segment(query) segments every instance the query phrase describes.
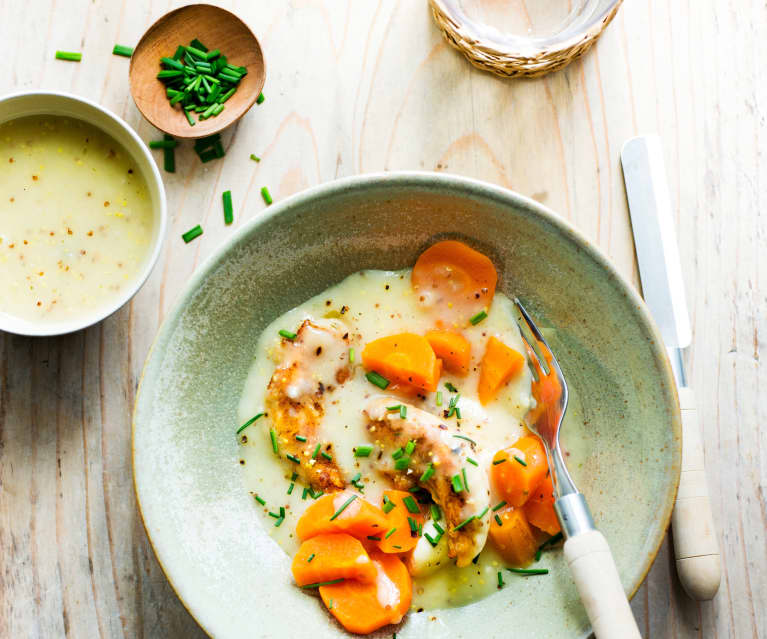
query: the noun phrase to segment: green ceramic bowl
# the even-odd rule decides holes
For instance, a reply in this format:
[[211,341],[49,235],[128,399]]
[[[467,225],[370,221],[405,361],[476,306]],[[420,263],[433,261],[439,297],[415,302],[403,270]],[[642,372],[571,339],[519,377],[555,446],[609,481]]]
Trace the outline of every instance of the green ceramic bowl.
[[[490,256],[499,271],[501,291],[520,297],[546,331],[574,394],[562,435],[573,477],[588,499],[598,525],[610,543],[625,589],[633,595],[648,571],[667,528],[677,488],[681,456],[680,418],[673,382],[660,337],[640,298],[599,251],[556,215],[531,200],[492,185],[445,174],[407,173],[358,176],[319,186],[278,203],[244,226],[196,272],[161,328],[146,364],[134,414],[134,474],[137,494],[146,529],[162,567],[181,600],[204,629],[215,637],[337,638],[345,633],[316,600],[292,585],[290,560],[265,531],[263,517],[243,486],[235,436],[237,405],[260,331],[277,316],[359,269],[397,269],[412,265],[419,253],[438,238],[458,237]],[[507,587],[466,607],[410,613],[396,634],[403,639],[521,636],[562,639],[587,635],[589,624],[559,551],[545,555],[551,574],[536,578],[506,576]]]

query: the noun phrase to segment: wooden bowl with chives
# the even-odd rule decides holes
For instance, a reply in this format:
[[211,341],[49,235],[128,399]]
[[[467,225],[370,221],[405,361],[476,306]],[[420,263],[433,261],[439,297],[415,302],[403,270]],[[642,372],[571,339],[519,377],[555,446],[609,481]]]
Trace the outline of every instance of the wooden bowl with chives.
[[130,62],[130,90],[136,105],[146,119],[157,128],[177,138],[193,139],[213,135],[235,122],[254,104],[261,93],[265,80],[265,65],[262,50],[256,37],[243,21],[227,10],[207,4],[196,4],[182,7],[164,15],[147,30],[136,47]]

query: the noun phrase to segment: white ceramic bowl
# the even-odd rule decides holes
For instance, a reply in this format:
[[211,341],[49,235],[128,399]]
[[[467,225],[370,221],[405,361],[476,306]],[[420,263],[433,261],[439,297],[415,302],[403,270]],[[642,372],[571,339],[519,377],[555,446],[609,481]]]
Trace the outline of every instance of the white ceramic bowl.
[[150,252],[143,267],[115,300],[95,308],[75,319],[57,322],[35,322],[0,312],[0,330],[22,335],[35,336],[50,336],[70,333],[87,327],[98,322],[115,312],[134,296],[149,276],[159,256],[167,225],[167,210],[164,186],[158,169],[146,146],[131,127],[116,115],[92,101],[66,93],[50,91],[32,91],[13,94],[0,98],[0,123],[24,116],[46,114],[67,116],[85,121],[103,131],[119,143],[130,155],[146,181],[151,200],[154,219]]

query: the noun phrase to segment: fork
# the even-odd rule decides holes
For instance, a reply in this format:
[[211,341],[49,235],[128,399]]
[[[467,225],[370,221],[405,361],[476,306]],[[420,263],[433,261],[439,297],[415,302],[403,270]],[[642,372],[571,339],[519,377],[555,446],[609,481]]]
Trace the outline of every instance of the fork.
[[[534,377],[532,392],[537,404],[526,416],[527,426],[543,441],[552,475],[555,501],[554,508],[559,520],[564,538],[564,555],[597,639],[641,639],[606,538],[596,528],[584,495],[578,491],[566,467],[559,442],[559,431],[568,405],[568,388],[562,371],[548,344],[520,301],[516,297],[514,301],[525,325],[534,338],[543,360],[525,335],[525,330],[520,330]],[[519,327],[523,328],[522,322],[517,320]]]

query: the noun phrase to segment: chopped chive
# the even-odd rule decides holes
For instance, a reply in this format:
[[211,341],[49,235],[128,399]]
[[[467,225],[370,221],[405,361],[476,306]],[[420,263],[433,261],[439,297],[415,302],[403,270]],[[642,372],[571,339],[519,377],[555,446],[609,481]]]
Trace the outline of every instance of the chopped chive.
[[442,392],[440,391],[439,390],[436,394],[436,401],[435,399],[436,406],[441,406],[442,404]]
[[395,461],[395,470],[404,470],[408,468],[410,461],[410,457],[404,456]]
[[393,527],[387,532],[384,538],[384,539],[388,539],[391,535],[393,535],[396,530],[396,527]]
[[502,459],[494,460],[492,463],[492,465],[498,465],[507,461],[507,458],[500,458]]
[[404,454],[404,449],[400,447],[391,454],[392,458],[396,460],[400,459]]
[[200,225],[197,225],[191,229],[183,234],[182,233],[182,238],[186,244],[203,234],[203,231]]
[[536,563],[537,562],[540,561],[542,555],[542,551],[540,548],[536,551],[534,559]]
[[322,451],[321,456],[328,460],[328,461],[332,461],[332,456],[325,451]]
[[258,494],[254,495],[254,499],[261,505],[265,505],[265,500],[258,495],[256,495]]
[[311,457],[312,459],[316,459],[316,458],[320,451],[321,447],[321,443],[318,442],[315,448]]
[[399,410],[399,414],[401,419],[406,419],[407,415],[407,407],[405,404],[401,404]]
[[293,472],[291,476],[291,481],[295,481],[298,477],[298,473],[294,472]]
[[489,510],[490,507],[488,505],[480,514],[475,517],[478,519],[482,519]]
[[505,584],[503,580],[502,573],[501,571],[498,571],[497,576],[498,589],[499,589],[503,588]]
[[484,309],[478,313],[469,319],[469,320],[472,325],[476,325],[486,318],[488,317],[487,313]]
[[457,438],[462,439],[469,442],[473,445],[476,445],[476,442],[472,439],[466,436],[457,434],[454,434],[453,437]]
[[285,517],[283,516],[282,516],[275,521],[274,525],[275,527],[279,527],[284,521]]
[[468,493],[470,490],[467,480],[466,475],[466,469],[462,467],[461,473],[464,487]]
[[263,186],[261,189],[261,194],[264,201],[267,205],[271,205],[273,202],[273,200],[268,188],[269,187]]
[[453,532],[459,530],[471,522],[477,517],[475,516],[471,516],[453,528]]
[[350,348],[348,354],[349,361],[350,363],[354,363],[355,359],[355,350],[354,348]]
[[440,536],[444,534],[446,532],[445,531],[441,526],[440,524],[434,521],[432,522],[435,529],[439,532]]
[[217,156],[215,150],[211,149],[210,150],[203,152],[199,154],[199,158],[202,163],[206,163],[214,159],[217,159]]
[[366,445],[364,446],[357,446],[354,450],[354,457],[369,457],[374,447]]
[[180,62],[174,58],[162,57],[160,61],[164,65],[168,68],[173,69],[180,71],[184,71],[184,65]]
[[456,406],[454,409],[454,411],[458,420],[462,419],[461,411],[460,407]]
[[115,44],[113,48],[113,54],[122,56],[127,57],[131,57],[133,53],[134,49],[131,47],[126,46],[117,44]]
[[496,522],[499,527],[503,525],[500,516],[497,514],[495,514],[494,517]]
[[458,389],[450,382],[445,382],[445,386],[447,390],[453,393],[457,393]]
[[435,522],[440,520],[441,518],[441,513],[440,509],[436,504],[432,504],[430,507],[432,521]]
[[[164,169],[166,172],[173,173],[175,172],[175,156],[174,147],[163,147],[164,163]],[[169,142],[174,141],[173,137],[167,134],[164,135],[164,141]]]
[[387,411],[391,412],[400,410],[401,404],[397,404],[399,405],[388,406],[387,409]]
[[304,487],[301,498],[302,500],[306,500],[306,497],[310,494],[310,490],[308,487]]
[[406,507],[409,512],[413,514],[420,514],[420,509],[418,505],[412,496],[408,495],[408,496],[402,499],[403,503]]
[[193,47],[201,52],[206,52],[209,50],[208,49],[199,39],[195,38],[190,42],[190,46]]
[[323,582],[319,582],[302,586],[300,587],[304,589],[309,589],[318,588],[324,586],[336,584],[345,581],[344,577],[337,579]]
[[55,58],[60,60],[80,62],[82,58],[82,53],[74,52],[56,51]]
[[[408,441],[405,447],[405,453],[408,455],[412,455],[415,449],[416,445],[415,441],[411,440],[409,441]],[[401,410],[400,413],[401,415]]]
[[159,79],[165,79],[174,78],[178,77],[183,76],[184,72],[180,70],[162,70],[155,76]]
[[396,504],[387,497],[389,496],[384,496],[383,501],[383,505],[382,509],[384,513],[388,514],[390,511],[396,507]]
[[279,513],[275,513],[270,511],[269,513],[268,511],[268,516],[278,519],[280,516],[280,514]]
[[420,482],[426,482],[434,475],[435,471],[433,464],[430,462],[428,467],[423,473],[420,478]]
[[256,101],[256,103],[260,105],[261,104],[264,102],[265,98],[262,92],[261,92],[257,98]]
[[284,338],[291,341],[295,339],[297,336],[297,334],[293,332],[282,329],[278,331],[279,335]]
[[428,533],[424,533],[424,535],[423,535],[432,546],[432,547],[436,547],[439,541],[439,537],[435,539]]
[[185,108],[184,113],[190,125],[191,126],[195,126],[196,122],[191,115],[190,110],[189,110]]
[[186,47],[186,52],[199,59],[200,60],[204,60],[206,56],[207,49],[203,50],[193,45]]
[[250,154],[250,159],[256,162],[260,162],[261,160],[259,157],[254,154]]
[[381,542],[382,538],[377,536],[370,535],[366,537],[369,540]]
[[223,192],[222,197],[225,224],[230,225],[233,221],[233,209],[231,192],[232,191],[228,190]]
[[236,92],[236,88],[232,88],[218,98],[217,101],[220,104],[224,103]]
[[477,461],[472,458],[468,457],[467,458],[467,462],[475,466],[476,468],[479,465]]
[[506,568],[511,572],[516,574],[525,575],[545,575],[549,573],[549,569],[526,569],[510,568]]
[[291,461],[295,463],[300,464],[300,459],[296,456],[292,454],[286,454],[286,458]]
[[382,389],[386,389],[390,382],[385,378],[376,372],[375,371],[371,371],[366,374],[366,379],[373,384]]
[[464,489],[461,478],[461,474],[457,474],[452,477],[451,481],[454,492],[459,493],[463,491]]
[[349,499],[345,501],[343,505],[330,517],[330,522],[336,519],[356,498],[357,500],[357,495],[352,495]]
[[418,525],[416,521],[412,518],[408,516],[407,518],[411,533],[417,533],[418,529]]
[[324,494],[324,491],[321,491],[321,490],[311,494],[312,498],[316,500]]
[[241,426],[237,429],[236,434],[238,434],[247,427],[265,414],[262,412],[251,418],[247,421]]
[[292,481],[287,491],[287,495],[291,495],[295,485]]
[[278,455],[278,444],[276,431],[272,428],[271,430],[270,428],[270,436],[273,452]]
[[528,465],[524,460],[519,457],[515,455],[514,458],[518,463],[525,467]]
[[206,60],[210,61],[220,56],[220,51],[219,49],[215,49],[206,53]]
[[306,442],[307,440],[308,439],[304,436],[300,435],[295,435],[295,439],[300,442]]
[[393,545],[392,547],[396,549],[401,550],[402,548],[402,546],[400,545]]
[[308,557],[307,561],[308,563],[310,562],[314,559],[315,555],[315,553],[313,553]]

